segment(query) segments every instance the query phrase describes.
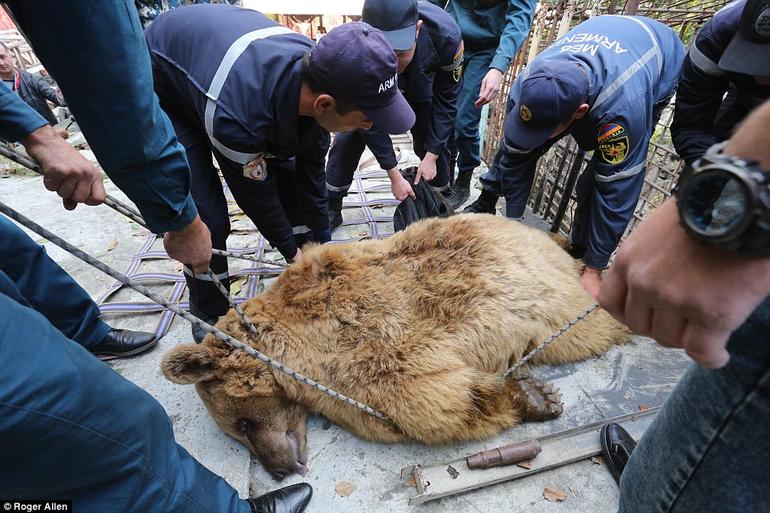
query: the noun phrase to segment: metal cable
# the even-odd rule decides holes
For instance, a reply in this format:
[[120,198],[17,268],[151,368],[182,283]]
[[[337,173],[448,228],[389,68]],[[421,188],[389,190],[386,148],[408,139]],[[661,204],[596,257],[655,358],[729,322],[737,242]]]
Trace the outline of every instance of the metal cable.
[[[286,367],[282,364],[265,356],[265,358],[271,362],[261,359],[287,375],[332,397],[343,401],[367,413],[383,420],[390,421],[388,417],[368,406],[322,385]],[[259,337],[259,330],[236,302],[224,285],[210,269],[206,272],[218,289],[227,300],[231,308],[235,309],[243,324],[254,337]]]
[[507,369],[504,374],[504,378],[508,378],[531,359],[538,354],[543,351],[546,347],[560,336],[599,307],[599,304],[593,304],[589,308],[572,320],[565,324],[562,328],[543,343],[524,356],[515,364]]
[[[315,381],[298,373],[249,346],[239,341],[226,333],[185,311],[144,287],[132,282],[129,278],[57,236],[0,201],[0,212],[21,224],[87,263],[148,298],[170,310],[198,327],[202,328],[230,346],[243,351],[296,380],[337,399],[341,400],[373,416],[385,421],[391,421],[387,416],[368,406],[342,394],[334,391]],[[245,317],[242,311],[225,291],[227,297],[233,307]],[[217,281],[221,291],[225,288]],[[250,330],[256,330],[252,323]],[[210,275],[214,276],[209,269]]]

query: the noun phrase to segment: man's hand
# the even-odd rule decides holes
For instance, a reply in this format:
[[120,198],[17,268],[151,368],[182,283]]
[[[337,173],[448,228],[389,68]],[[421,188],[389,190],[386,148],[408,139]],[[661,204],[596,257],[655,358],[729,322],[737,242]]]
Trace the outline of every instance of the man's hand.
[[201,274],[206,272],[210,265],[212,246],[210,233],[208,228],[201,220],[199,215],[191,223],[179,231],[165,233],[163,241],[168,256],[191,267],[195,274]]
[[581,286],[591,295],[595,301],[602,285],[601,271],[592,267],[586,266],[581,273],[580,282]]
[[416,174],[414,184],[417,185],[422,177],[427,181],[432,180],[437,175],[436,162],[439,156],[431,152],[427,152],[419,165]]
[[55,191],[63,200],[64,207],[69,210],[73,210],[79,202],[89,205],[97,205],[104,202],[105,194],[101,172],[59,136],[51,126],[47,125],[32,132],[21,141],[30,156],[38,162],[44,174],[44,186],[51,191]]
[[391,188],[393,195],[397,200],[402,201],[408,196],[415,200],[416,198],[415,194],[410,184],[403,176],[398,168],[391,168],[387,173],[391,183]]
[[503,77],[503,73],[495,68],[490,68],[482,81],[478,98],[474,104],[477,108],[479,108],[490,102],[496,97],[500,90]]
[[653,337],[664,346],[684,348],[693,359],[704,367],[715,368],[723,366],[730,360],[725,346],[730,334],[739,327],[770,292],[770,259],[742,257],[697,243],[686,234],[679,224],[679,216],[673,199],[669,199],[652,213],[624,242],[606,276],[598,298],[601,305],[616,318],[630,327],[635,333]]

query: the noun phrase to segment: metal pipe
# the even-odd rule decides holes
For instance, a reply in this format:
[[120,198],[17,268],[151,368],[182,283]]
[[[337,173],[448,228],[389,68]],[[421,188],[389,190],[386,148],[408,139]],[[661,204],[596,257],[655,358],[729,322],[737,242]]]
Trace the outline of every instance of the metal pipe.
[[470,469],[486,469],[499,466],[508,465],[535,458],[542,450],[540,443],[537,439],[533,439],[522,442],[511,444],[480,452],[467,457],[466,463]]

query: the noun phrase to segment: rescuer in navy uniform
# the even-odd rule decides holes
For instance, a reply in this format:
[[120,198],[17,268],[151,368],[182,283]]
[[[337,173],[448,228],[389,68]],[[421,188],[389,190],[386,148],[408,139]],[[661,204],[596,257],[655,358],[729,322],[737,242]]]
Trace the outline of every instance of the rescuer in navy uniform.
[[674,119],[671,128],[672,139],[677,153],[690,165],[715,143],[723,141],[730,137],[736,125],[754,109],[770,97],[770,3],[766,0],[740,0],[723,8],[703,27],[685,59],[679,80]]
[[593,157],[578,181],[576,189],[577,201],[572,230],[572,253],[586,264],[580,283],[595,298],[601,285],[601,270],[605,268],[635,210],[643,183],[648,144],[660,114],[674,93],[685,51],[677,35],[669,28],[648,18],[633,16],[599,16],[581,23],[545,50],[520,73],[511,89],[503,140],[491,167],[481,178],[483,190],[479,198],[463,211],[494,213],[499,195],[506,198],[506,216],[513,219],[522,218],[533,181],[537,160],[560,138],[568,134],[573,136],[581,148],[594,151]]
[[[453,134],[457,100],[462,80],[463,44],[459,28],[449,14],[432,4],[415,0],[366,0],[362,12],[362,20],[382,30],[398,56],[398,86],[416,113],[416,121],[411,130],[415,153],[422,159],[416,174],[415,183],[422,179],[428,180],[431,186],[442,191],[448,190],[450,177],[448,141]],[[376,124],[373,130],[359,130],[335,136],[326,168],[330,224],[333,229],[342,223],[342,203],[352,182],[354,172],[366,145],[373,152],[380,166],[387,171],[394,197],[399,200],[415,195],[410,185],[397,168],[397,161],[388,133]]]
[[[218,174],[211,157],[213,152],[222,174],[238,205],[255,224],[261,233],[288,261],[299,257],[299,244],[308,239],[323,242],[330,241],[324,167],[330,132],[377,127],[385,134],[405,132],[414,124],[414,114],[395,85],[398,61],[382,32],[365,23],[350,23],[334,29],[318,43],[279,25],[256,11],[223,5],[198,5],[179,8],[159,16],[145,32],[153,66],[154,86],[163,110],[169,115],[177,135],[186,150],[191,170],[191,192],[204,223],[210,228],[213,248],[225,249],[230,228],[227,205]],[[228,310],[228,304],[208,277],[184,269],[190,290],[191,312],[211,322]],[[210,268],[227,283],[227,259],[214,256]],[[200,341],[205,334],[193,327],[195,339]]]

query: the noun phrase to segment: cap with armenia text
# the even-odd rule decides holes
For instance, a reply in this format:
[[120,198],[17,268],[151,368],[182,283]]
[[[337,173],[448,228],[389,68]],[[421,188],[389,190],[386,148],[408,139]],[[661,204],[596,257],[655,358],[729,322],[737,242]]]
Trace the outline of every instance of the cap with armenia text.
[[310,59],[310,74],[328,94],[350,102],[357,107],[371,120],[375,127],[392,134],[407,132],[415,122],[415,114],[399,90],[397,82],[397,72],[398,60],[393,50],[382,32],[366,23],[360,22],[353,22],[338,26],[321,39],[311,52]]
[[416,42],[416,26],[419,20],[419,13],[417,0],[365,0],[363,7],[361,20],[383,31],[390,44],[395,51],[402,51],[409,50]]

